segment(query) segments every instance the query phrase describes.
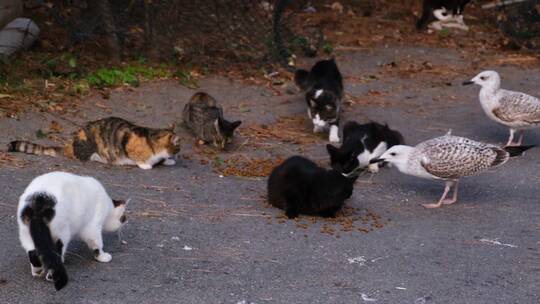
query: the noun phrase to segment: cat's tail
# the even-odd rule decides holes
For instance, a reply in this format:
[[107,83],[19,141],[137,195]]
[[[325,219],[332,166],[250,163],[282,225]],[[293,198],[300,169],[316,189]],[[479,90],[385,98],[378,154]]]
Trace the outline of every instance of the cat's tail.
[[48,223],[55,217],[55,199],[44,193],[39,193],[29,198],[30,202],[23,210],[21,216],[24,223],[29,223],[30,234],[39,256],[47,271],[51,271],[52,277],[56,290],[59,290],[66,286],[68,279],[67,273],[61,258],[61,253],[56,252],[50,229]]
[[307,70],[301,69],[299,69],[295,71],[294,77],[294,81],[297,86],[302,90],[304,90],[304,91],[308,89],[310,84],[308,79],[309,77],[309,73]]
[[8,144],[8,152],[20,152],[30,154],[40,155],[55,156],[59,156],[64,154],[64,147],[47,147],[37,144],[32,143],[27,141],[13,141]]

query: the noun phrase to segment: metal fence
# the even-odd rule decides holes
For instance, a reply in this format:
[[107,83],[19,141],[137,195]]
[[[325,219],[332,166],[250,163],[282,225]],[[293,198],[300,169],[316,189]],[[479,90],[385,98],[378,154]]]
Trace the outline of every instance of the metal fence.
[[498,2],[497,7],[498,12],[497,17],[497,23],[502,33],[509,39],[516,44],[522,47],[532,49],[540,49],[540,0],[527,0],[523,1],[509,0]]
[[308,0],[133,0],[32,0],[33,7],[25,6],[28,12],[41,16],[41,22],[52,23],[61,29],[48,34],[51,41],[61,39],[50,35],[61,35],[68,48],[72,49],[82,45],[100,52],[108,50],[109,58],[116,60],[141,57],[192,62],[211,65],[244,62],[270,63],[279,62],[286,64],[293,53],[301,51],[308,55],[314,55],[321,40],[323,30],[316,28],[302,28],[299,17]]

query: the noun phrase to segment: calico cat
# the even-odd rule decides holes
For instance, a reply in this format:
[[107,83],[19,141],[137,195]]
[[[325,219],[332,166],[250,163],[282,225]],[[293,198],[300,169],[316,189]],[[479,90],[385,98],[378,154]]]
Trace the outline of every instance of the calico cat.
[[203,92],[198,92],[193,95],[185,106],[183,112],[183,122],[186,128],[190,130],[198,139],[206,143],[212,143],[216,148],[224,149],[228,144],[232,142],[234,131],[241,123],[241,121],[230,122],[223,118],[223,108],[218,105],[216,100],[208,94]]
[[420,19],[417,21],[416,26],[419,30],[425,28],[428,23],[432,23],[430,26],[439,31],[443,27],[453,27],[468,30],[467,26],[463,20],[463,10],[470,0],[423,0],[423,10]]
[[62,155],[83,161],[96,161],[109,164],[122,165],[136,165],[142,169],[150,169],[155,165],[161,162],[166,165],[174,165],[176,156],[180,150],[180,138],[170,129],[155,129],[137,126],[123,119],[115,117],[107,118],[87,123],[85,127],[75,132],[72,140],[65,147],[47,147],[24,141],[14,141],[9,144],[8,151],[13,152],[21,152],[31,154],[55,156]]
[[397,131],[390,129],[387,124],[383,125],[376,122],[372,122],[364,124],[359,124],[353,121],[350,121],[345,124],[343,131],[343,143],[338,152],[333,154],[336,159],[332,161],[338,163],[344,159],[347,160],[348,155],[356,155],[361,168],[368,168],[369,172],[376,173],[380,169],[377,163],[370,164],[370,160],[377,158],[392,146],[397,145],[404,144],[403,136]]
[[339,124],[341,100],[343,95],[343,85],[342,76],[335,62],[334,58],[331,59],[318,61],[309,72],[301,69],[296,71],[294,76],[295,82],[301,90],[306,91],[305,97],[308,107],[308,115],[312,120],[314,127],[313,133],[318,133],[329,129],[329,142],[340,142],[338,133],[339,129]]
[[[355,156],[349,157],[348,161],[338,164],[332,164],[332,170],[327,170],[322,168],[312,161],[306,158],[299,156],[293,156],[284,161],[282,164],[274,168],[268,180],[267,188],[268,194],[268,202],[274,206],[285,211],[285,215],[289,218],[295,218],[300,214],[319,215],[325,217],[333,217],[342,208],[344,201],[352,195],[353,191],[353,185],[357,178],[359,173],[358,161]],[[331,145],[327,145],[328,152],[331,154],[337,149]]]
[[104,188],[96,179],[63,172],[51,172],[35,178],[24,191],[19,200],[17,215],[20,242],[28,255],[30,262],[32,276],[39,277],[46,273],[46,279],[54,282],[56,290],[62,289],[68,282],[67,272],[63,264],[65,253],[71,239],[77,237],[83,240],[93,252],[96,260],[100,262],[109,262],[112,258],[110,254],[103,251],[102,231],[116,231],[126,222],[125,209],[126,205],[124,201],[112,200]]

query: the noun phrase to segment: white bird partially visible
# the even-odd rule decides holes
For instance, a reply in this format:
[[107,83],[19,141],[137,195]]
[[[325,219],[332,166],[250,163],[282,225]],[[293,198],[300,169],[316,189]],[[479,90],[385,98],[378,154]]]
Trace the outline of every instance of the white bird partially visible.
[[[524,93],[501,89],[500,86],[501,81],[498,73],[494,71],[483,71],[476,76],[470,81],[463,82],[463,85],[476,84],[482,87],[479,94],[480,103],[487,116],[493,120],[510,128],[510,134],[506,146],[521,146],[523,139],[525,129],[540,127],[540,99]],[[514,143],[514,135],[517,130],[520,134],[518,141]]]
[[[399,171],[405,174],[432,180],[442,180],[446,181],[444,193],[438,202],[434,204],[422,204],[427,208],[437,208],[444,204],[454,204],[457,200],[457,186],[460,177],[469,176],[506,163],[510,157],[522,155],[524,151],[534,146],[507,147],[502,148],[495,145],[479,142],[463,137],[453,136],[449,133],[444,136],[431,139],[423,142],[414,147],[402,145],[393,146],[379,158],[371,161],[372,163],[379,162],[386,162],[396,166]],[[446,198],[452,186],[454,187],[453,196],[450,200]]]

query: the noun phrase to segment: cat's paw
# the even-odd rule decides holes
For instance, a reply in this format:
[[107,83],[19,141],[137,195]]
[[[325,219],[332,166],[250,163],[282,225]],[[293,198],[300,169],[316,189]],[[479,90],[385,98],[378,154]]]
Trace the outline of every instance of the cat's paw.
[[171,166],[176,164],[176,161],[174,159],[168,158],[170,159],[166,159],[163,163],[164,165]]
[[318,126],[319,125],[314,125],[313,132],[314,133],[320,133],[324,131],[324,127]]
[[376,163],[372,164],[369,164],[368,169],[369,172],[372,173],[378,173],[379,171],[379,165]]
[[31,264],[31,272],[33,277],[41,277],[43,276],[45,272],[43,267],[33,267]]
[[142,164],[137,164],[138,167],[142,169],[147,170],[152,169],[152,165],[144,163]]
[[112,259],[112,255],[108,253],[104,252],[100,252],[100,254],[95,257],[96,260],[103,263],[107,263],[111,261]]
[[339,143],[340,141],[340,139],[338,135],[331,133],[329,137],[329,141],[333,143]]

